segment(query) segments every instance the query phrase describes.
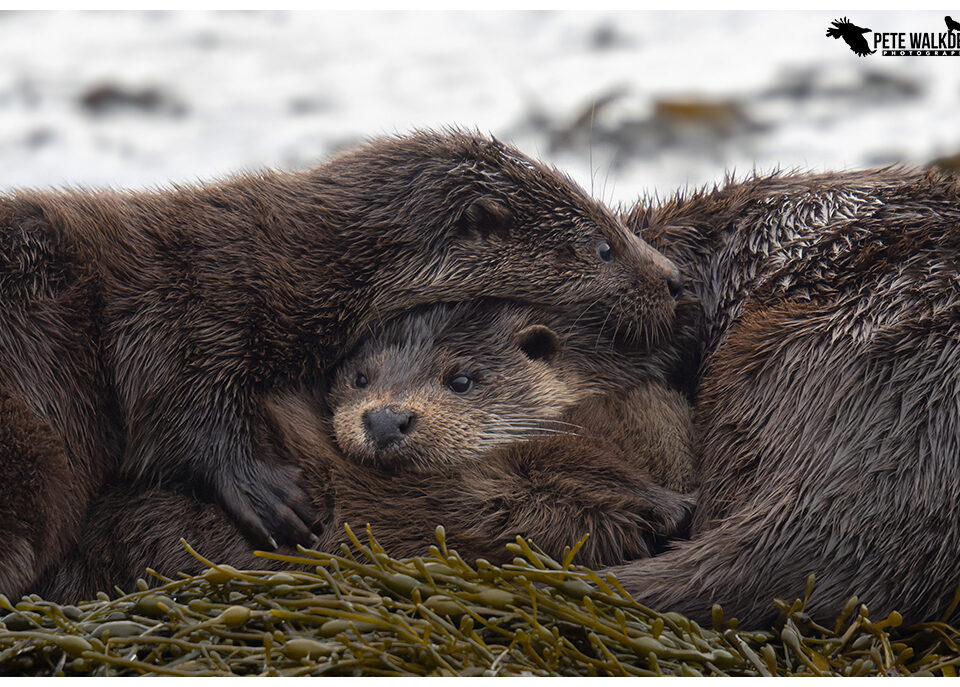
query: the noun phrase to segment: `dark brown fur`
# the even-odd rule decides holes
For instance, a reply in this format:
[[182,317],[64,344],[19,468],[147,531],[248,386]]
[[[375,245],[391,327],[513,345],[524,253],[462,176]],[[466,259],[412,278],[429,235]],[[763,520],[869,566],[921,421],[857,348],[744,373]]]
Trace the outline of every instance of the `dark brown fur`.
[[0,579],[10,580],[13,587],[22,588],[31,581],[37,570],[41,570],[59,554],[58,543],[66,537],[70,522],[59,518],[62,513],[69,512],[74,505],[71,487],[72,473],[61,440],[46,422],[35,413],[17,396],[0,387],[0,520],[5,554],[0,559]]
[[[314,516],[290,466],[262,459],[253,439],[266,393],[314,383],[379,318],[423,303],[483,296],[513,297],[579,311],[590,308],[625,324],[624,335],[650,342],[669,327],[674,307],[667,282],[676,278],[676,268],[632,235],[613,216],[564,177],[500,143],[467,133],[426,134],[380,139],[305,172],[249,175],[214,184],[155,192],[20,192],[0,197],[0,381],[51,425],[69,448],[71,496],[57,517],[75,526],[86,500],[105,474],[120,471],[147,484],[178,482],[212,495],[260,545],[306,539]],[[24,542],[10,543],[0,554],[0,571],[9,569],[8,551],[23,551]],[[614,260],[603,262],[596,251],[600,241],[612,246]],[[16,582],[0,577],[0,590],[15,595]]]
[[713,602],[752,625],[769,621],[775,613],[772,598],[800,598],[807,574],[817,574],[817,588],[806,610],[822,622],[831,620],[849,595],[856,593],[876,618],[898,609],[907,621],[937,620],[945,613],[960,577],[960,322],[960,190],[955,178],[894,170],[758,178],[630,213],[629,223],[682,267],[690,289],[704,306],[703,351],[705,359],[697,405],[703,479],[691,538],[655,559],[635,562],[616,570],[622,582],[643,603],[708,619]]
[[[664,370],[681,362],[677,354],[650,354],[620,349],[581,319],[572,329],[570,319],[519,306],[483,305],[438,306],[377,330],[341,368],[334,387],[344,386],[361,368],[370,379],[365,389],[334,388],[328,411],[306,393],[282,394],[270,404],[273,431],[259,443],[304,466],[305,484],[318,511],[332,510],[332,526],[325,531],[318,546],[331,551],[345,539],[340,524],[371,525],[377,537],[396,556],[420,555],[431,540],[434,526],[444,524],[451,542],[464,557],[503,562],[511,557],[503,545],[522,533],[556,556],[586,533],[591,534],[577,561],[595,566],[651,555],[664,539],[683,531],[692,502],[675,490],[690,490],[695,480],[689,401],[666,383]],[[128,587],[147,565],[169,572],[199,569],[177,542],[182,535],[210,558],[240,566],[258,565],[247,544],[220,511],[183,495],[155,490],[135,495],[114,486],[92,508],[80,546],[38,585],[37,592],[52,598],[75,598],[115,584]],[[347,456],[332,441],[334,420],[343,412],[359,424],[359,414],[345,410],[358,402],[386,398],[400,406],[416,401],[417,411],[440,416],[433,425],[424,417],[407,443],[385,465],[352,453],[341,428],[336,434]],[[478,380],[473,393],[459,396],[443,387],[449,369],[470,370]],[[533,329],[562,331],[568,326],[556,352],[522,338]],[[469,442],[473,451],[458,450],[457,442]],[[547,406],[551,413],[531,418]],[[447,448],[449,461],[437,462]]]

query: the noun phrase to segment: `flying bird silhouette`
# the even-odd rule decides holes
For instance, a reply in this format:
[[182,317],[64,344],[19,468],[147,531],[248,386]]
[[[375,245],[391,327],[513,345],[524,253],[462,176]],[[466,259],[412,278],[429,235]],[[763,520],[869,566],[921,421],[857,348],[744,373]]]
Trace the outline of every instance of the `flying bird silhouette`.
[[952,33],[955,29],[956,30],[960,31],[960,23],[954,20],[951,16],[948,15],[944,17],[948,32]]
[[849,22],[848,18],[845,17],[840,20],[833,20],[832,27],[827,29],[826,35],[835,39],[843,38],[843,39],[853,52],[860,56],[865,56],[876,52],[869,49],[869,46],[863,34],[871,31],[871,29],[865,28],[861,28]]

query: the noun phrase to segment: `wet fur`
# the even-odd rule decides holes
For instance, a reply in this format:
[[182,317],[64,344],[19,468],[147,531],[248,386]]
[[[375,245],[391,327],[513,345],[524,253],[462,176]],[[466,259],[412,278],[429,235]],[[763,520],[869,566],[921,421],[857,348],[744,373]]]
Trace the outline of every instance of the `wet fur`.
[[13,587],[25,588],[36,573],[56,558],[61,549],[74,533],[67,519],[61,519],[61,514],[82,512],[83,503],[79,503],[75,492],[71,487],[72,475],[67,454],[60,438],[45,421],[34,412],[16,395],[0,386],[0,519],[5,556],[0,557],[0,578],[8,580]]
[[[371,358],[400,376],[383,383],[392,388],[400,378],[452,427],[446,432],[419,440],[451,448],[451,462],[415,470],[402,465],[386,469],[344,455],[332,438],[340,396],[333,394],[329,410],[315,394],[283,393],[268,403],[270,420],[259,443],[276,453],[276,459],[296,461],[304,470],[304,484],[317,511],[327,513],[330,524],[317,546],[332,551],[345,540],[341,523],[360,527],[368,522],[381,543],[396,556],[420,555],[430,543],[435,525],[444,524],[451,544],[466,558],[505,562],[512,557],[503,546],[519,534],[532,537],[542,548],[559,557],[564,547],[591,533],[577,560],[592,567],[652,555],[669,537],[684,533],[693,501],[679,492],[695,486],[690,406],[684,392],[671,388],[667,373],[686,361],[679,346],[662,353],[621,350],[580,321],[564,339],[564,350],[548,364],[557,374],[530,375],[540,360],[524,361],[512,340],[533,322],[550,324],[560,331],[564,317],[521,306],[436,306],[423,313],[408,315],[374,333],[337,377],[353,378],[355,365],[363,364],[374,381]],[[177,543],[182,535],[208,557],[240,566],[264,565],[218,508],[170,491],[154,490],[133,494],[117,484],[104,492],[88,516],[81,545],[47,574],[34,590],[51,599],[78,598],[115,584],[128,588],[147,565],[165,572],[198,570],[200,566]],[[489,397],[469,399],[475,405],[498,404],[507,417],[522,416],[567,384],[567,407],[553,412],[577,427],[576,434],[538,434],[478,445],[479,454],[459,461],[450,433],[474,421],[455,405],[456,395],[432,391],[431,363],[460,346],[472,350],[475,366],[486,367]],[[688,333],[691,314],[683,311],[681,332]],[[353,391],[362,397],[376,388]]]
[[[306,540],[315,517],[291,465],[264,459],[254,440],[266,392],[320,383],[323,374],[378,319],[422,303],[489,295],[552,303],[577,311],[588,307],[635,324],[626,333],[639,340],[653,340],[669,327],[674,306],[665,281],[676,268],[628,232],[618,220],[563,176],[494,141],[460,131],[379,139],[305,172],[265,172],[201,186],[146,192],[21,191],[0,197],[0,382],[51,425],[69,449],[71,501],[52,521],[34,523],[53,532],[75,531],[83,505],[108,473],[145,484],[181,484],[219,502],[257,544]],[[22,544],[10,540],[0,553],[0,591],[15,596],[18,584],[3,572],[20,565]],[[603,264],[595,253],[599,240],[611,243],[618,259]],[[34,493],[33,510],[44,512],[43,493]]]
[[634,208],[627,222],[683,268],[688,288],[704,307],[703,366],[697,405],[702,481],[691,541],[679,543],[663,555],[615,569],[622,582],[643,603],[708,619],[712,602],[752,626],[774,618],[773,598],[801,598],[807,574],[817,573],[817,589],[806,610],[822,621],[831,620],[851,594],[857,593],[876,618],[898,609],[907,621],[936,620],[945,612],[960,578],[960,350],[960,193],[954,177],[894,170],[756,178],[662,204]]

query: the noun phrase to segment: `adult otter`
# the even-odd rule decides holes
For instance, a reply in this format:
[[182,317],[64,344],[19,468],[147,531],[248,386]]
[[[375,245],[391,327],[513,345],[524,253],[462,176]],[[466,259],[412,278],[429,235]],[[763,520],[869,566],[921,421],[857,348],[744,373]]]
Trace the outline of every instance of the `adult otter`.
[[898,609],[907,621],[939,619],[948,608],[960,577],[960,364],[960,184],[951,177],[891,170],[756,178],[654,207],[636,207],[627,222],[681,266],[692,292],[704,306],[703,350],[705,361],[697,405],[702,480],[691,538],[652,560],[637,561],[614,571],[640,602],[706,619],[714,601],[752,626],[770,621],[775,611],[770,599],[801,597],[806,574],[816,572],[818,583],[807,610],[818,620],[831,620],[851,593],[857,593],[877,617]]
[[[419,555],[431,541],[434,525],[442,523],[461,556],[503,562],[510,557],[503,544],[524,533],[556,555],[587,532],[591,534],[577,561],[597,566],[648,555],[685,526],[692,502],[672,489],[689,489],[694,483],[689,401],[666,381],[683,360],[674,350],[651,354],[619,349],[609,338],[596,334],[599,322],[588,323],[518,305],[463,304],[436,306],[377,328],[339,369],[326,411],[311,394],[283,393],[271,402],[271,435],[260,442],[304,467],[304,483],[318,510],[333,509],[335,525],[324,531],[318,546],[333,551],[344,538],[340,523],[371,524],[380,541],[396,556]],[[182,535],[208,556],[239,566],[264,566],[220,509],[181,494],[156,489],[133,495],[123,485],[109,488],[90,511],[79,546],[33,589],[49,598],[77,598],[117,584],[129,586],[147,565],[169,572],[199,568],[177,542]],[[385,407],[399,415],[416,411],[403,438],[384,444],[391,434],[367,418]],[[470,379],[469,389],[452,382],[462,376]]]
[[[316,382],[374,320],[418,304],[480,296],[510,297],[577,310],[592,309],[633,325],[625,334],[651,341],[669,327],[678,284],[676,268],[628,232],[619,221],[566,178],[500,143],[467,133],[426,133],[382,139],[338,156],[311,171],[291,173],[266,172],[209,185],[158,192],[22,192],[0,197],[0,380],[53,426],[68,448],[74,475],[63,516],[74,524],[101,476],[119,469],[152,483],[178,481],[210,493],[260,546],[308,539],[313,516],[290,466],[260,460],[253,439],[265,392]],[[0,572],[30,559],[22,540],[0,550]],[[0,578],[0,591],[15,595],[21,576]],[[0,501],[16,498],[17,484],[0,486]]]

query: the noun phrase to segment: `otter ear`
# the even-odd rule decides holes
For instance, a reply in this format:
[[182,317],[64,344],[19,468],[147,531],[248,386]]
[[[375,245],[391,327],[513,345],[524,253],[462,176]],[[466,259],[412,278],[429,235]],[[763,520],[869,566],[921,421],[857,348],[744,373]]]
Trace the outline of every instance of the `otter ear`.
[[488,196],[483,196],[473,201],[465,210],[461,218],[461,229],[466,232],[482,236],[505,231],[513,223],[513,213],[505,203],[498,199]]
[[543,360],[548,362],[554,359],[560,349],[560,341],[558,337],[550,328],[540,325],[530,325],[519,332],[516,336],[517,345],[526,356],[533,360]]

